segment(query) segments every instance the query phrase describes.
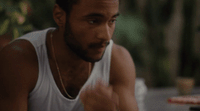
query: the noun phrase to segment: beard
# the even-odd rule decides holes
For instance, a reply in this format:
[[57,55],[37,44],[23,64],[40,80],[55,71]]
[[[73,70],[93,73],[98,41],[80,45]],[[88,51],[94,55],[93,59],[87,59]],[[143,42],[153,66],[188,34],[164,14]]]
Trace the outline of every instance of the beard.
[[[89,62],[97,62],[101,60],[102,59],[105,52],[105,49],[101,57],[97,59],[95,59],[89,56],[88,53],[89,50],[85,49],[84,50],[82,46],[81,45],[81,44],[76,38],[71,30],[69,22],[66,22],[65,27],[64,35],[64,39],[66,44],[70,49],[73,52],[79,57],[83,60]],[[88,46],[88,48],[92,48],[100,45],[103,43],[92,43]],[[106,47],[108,46],[110,42],[107,42]]]

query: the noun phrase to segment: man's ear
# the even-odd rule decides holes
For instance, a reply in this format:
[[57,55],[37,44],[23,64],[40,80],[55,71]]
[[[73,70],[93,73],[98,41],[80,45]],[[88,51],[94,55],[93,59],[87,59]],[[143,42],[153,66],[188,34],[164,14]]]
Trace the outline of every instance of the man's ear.
[[57,4],[55,4],[53,10],[53,17],[56,23],[59,27],[60,28],[64,28],[65,27],[66,19],[66,14],[64,10]]

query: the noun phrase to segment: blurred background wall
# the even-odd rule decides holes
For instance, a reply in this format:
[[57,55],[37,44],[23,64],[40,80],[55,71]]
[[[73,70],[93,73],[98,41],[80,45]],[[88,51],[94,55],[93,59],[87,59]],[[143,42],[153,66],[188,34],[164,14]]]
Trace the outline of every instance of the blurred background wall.
[[[200,85],[200,0],[121,0],[120,7],[120,12],[121,14],[117,20],[116,28],[113,39],[117,43],[127,48],[131,54],[135,63],[138,77],[144,78],[148,87],[168,87],[175,86],[177,77],[184,77],[195,78],[196,87]],[[56,25],[52,17],[52,11],[54,3],[54,0],[0,0],[0,49],[13,39],[31,31],[38,30],[50,27],[55,27]]]

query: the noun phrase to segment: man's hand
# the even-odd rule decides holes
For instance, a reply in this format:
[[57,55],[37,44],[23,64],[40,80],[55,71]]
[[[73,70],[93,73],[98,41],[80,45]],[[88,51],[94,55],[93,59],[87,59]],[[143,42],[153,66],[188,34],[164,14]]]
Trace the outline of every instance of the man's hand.
[[93,89],[89,88],[89,87],[80,94],[80,98],[84,106],[85,111],[115,111],[119,110],[119,98],[117,94],[113,91],[113,87],[111,86],[106,86],[103,82],[99,81],[98,81],[96,85]]

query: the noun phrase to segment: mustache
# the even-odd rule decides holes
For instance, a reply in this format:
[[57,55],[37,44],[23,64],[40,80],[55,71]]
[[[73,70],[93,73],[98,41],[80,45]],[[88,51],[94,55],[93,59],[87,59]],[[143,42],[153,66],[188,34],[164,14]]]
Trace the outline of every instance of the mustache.
[[89,46],[89,48],[97,48],[106,47],[111,43],[108,41],[104,42],[96,43],[91,43]]

